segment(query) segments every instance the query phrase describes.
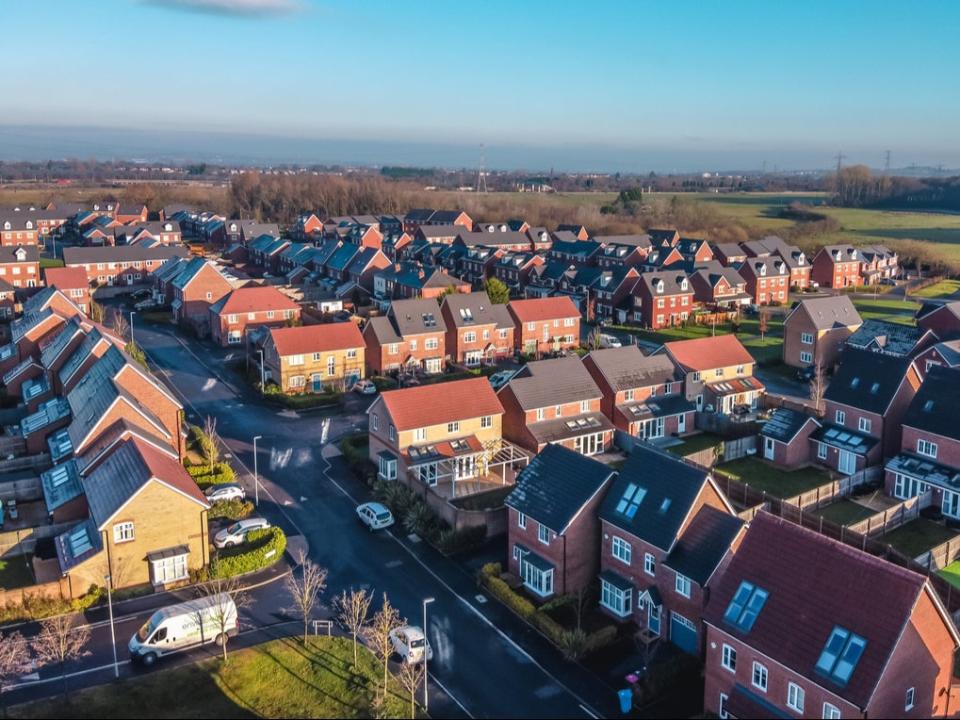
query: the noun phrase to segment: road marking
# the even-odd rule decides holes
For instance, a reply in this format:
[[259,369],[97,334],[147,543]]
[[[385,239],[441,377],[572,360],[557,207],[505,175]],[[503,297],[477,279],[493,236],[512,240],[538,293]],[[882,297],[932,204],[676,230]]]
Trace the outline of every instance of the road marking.
[[386,563],[385,567],[389,569],[393,569],[402,566],[403,562],[402,560],[394,560]]
[[467,717],[473,719],[474,717],[460,701],[437,679],[435,675],[428,673],[429,676],[433,683],[443,691],[443,693],[453,701]]
[[594,713],[591,709],[587,707],[580,703],[579,708],[591,718],[598,720],[600,716]]
[[484,595],[480,594],[476,594],[478,595],[475,595],[475,599],[478,604],[485,604],[487,603],[487,599]]

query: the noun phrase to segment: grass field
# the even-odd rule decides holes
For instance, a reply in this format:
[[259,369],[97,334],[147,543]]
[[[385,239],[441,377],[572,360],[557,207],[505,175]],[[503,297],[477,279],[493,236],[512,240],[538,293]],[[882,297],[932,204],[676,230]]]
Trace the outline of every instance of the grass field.
[[[790,471],[786,471],[768,464],[755,457],[747,457],[718,465],[716,469],[718,475],[728,476],[775,497],[786,498],[795,496],[813,489],[830,481],[829,475],[821,469],[810,467]],[[723,488],[723,481],[721,477],[718,481]]]
[[828,521],[836,523],[840,525],[850,525],[865,519],[875,514],[875,511],[861,504],[846,499],[842,499],[822,507],[815,512]]
[[953,538],[957,537],[957,533],[939,524],[924,518],[919,518],[899,527],[882,537],[882,541],[891,545],[904,554],[912,558],[918,557],[928,550]]
[[919,302],[893,298],[886,298],[880,296],[876,298],[854,298],[853,303],[863,319],[878,319],[902,324],[913,325],[915,312],[922,306]]
[[125,717],[148,718],[293,718],[410,717],[409,698],[395,681],[382,715],[377,715],[373,705],[380,665],[369,651],[362,649],[358,666],[354,668],[351,641],[341,638],[312,638],[306,649],[295,639],[275,640],[253,648],[233,652],[224,666],[218,658],[191,665],[158,671],[130,679],[72,693],[67,704],[60,697],[10,708],[10,718],[110,718]]
[[945,579],[955,587],[960,589],[960,560],[958,560],[938,571],[938,574]]
[[946,279],[911,293],[912,296],[923,298],[935,298],[942,299],[960,295],[960,280]]

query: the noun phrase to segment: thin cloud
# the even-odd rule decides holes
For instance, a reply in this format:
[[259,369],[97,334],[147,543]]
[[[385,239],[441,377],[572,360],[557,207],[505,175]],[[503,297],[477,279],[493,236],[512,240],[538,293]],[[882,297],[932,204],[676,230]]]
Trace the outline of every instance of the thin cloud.
[[236,17],[256,17],[289,15],[304,9],[303,3],[299,0],[145,0],[149,4],[180,11]]

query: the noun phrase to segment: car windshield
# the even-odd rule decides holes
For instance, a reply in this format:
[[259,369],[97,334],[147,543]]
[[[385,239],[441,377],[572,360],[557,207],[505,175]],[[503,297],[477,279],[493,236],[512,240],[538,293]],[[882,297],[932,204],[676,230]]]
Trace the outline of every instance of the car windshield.
[[137,633],[137,636],[140,642],[145,642],[152,632],[155,627],[155,625],[152,618],[143,624]]
[[390,516],[389,512],[383,512],[376,515],[376,519],[380,521],[384,521],[389,520]]
[[409,645],[410,649],[421,649],[424,645],[424,639],[420,638],[410,640]]
[[231,534],[235,534],[241,530],[241,526],[240,523],[235,523],[227,527],[227,533],[233,535]]

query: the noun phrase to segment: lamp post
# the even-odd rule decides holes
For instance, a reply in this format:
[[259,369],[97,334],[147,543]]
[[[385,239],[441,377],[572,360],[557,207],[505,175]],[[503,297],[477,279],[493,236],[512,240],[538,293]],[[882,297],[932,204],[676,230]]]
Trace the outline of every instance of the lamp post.
[[259,349],[258,351],[260,358],[260,368],[261,390],[261,394],[265,393],[265,381],[264,374],[265,376],[264,365],[264,353],[262,349]]
[[104,576],[106,585],[108,598],[108,605],[109,619],[111,638],[111,647],[113,654],[113,661],[115,678],[119,678],[119,668],[117,655],[114,622],[112,606],[112,591],[111,593],[112,578],[110,574]]
[[423,705],[424,713],[428,712],[428,670],[427,663],[429,640],[427,626],[427,606],[435,601],[435,597],[428,597],[423,599],[422,603],[424,640],[425,642],[423,654],[424,675],[423,680]]
[[253,437],[254,465],[255,497],[255,506],[259,507],[259,489],[258,468],[257,445],[257,441],[263,437],[259,435]]
[[134,319],[135,311],[130,311],[129,316],[130,314],[130,342],[132,346],[134,343]]

